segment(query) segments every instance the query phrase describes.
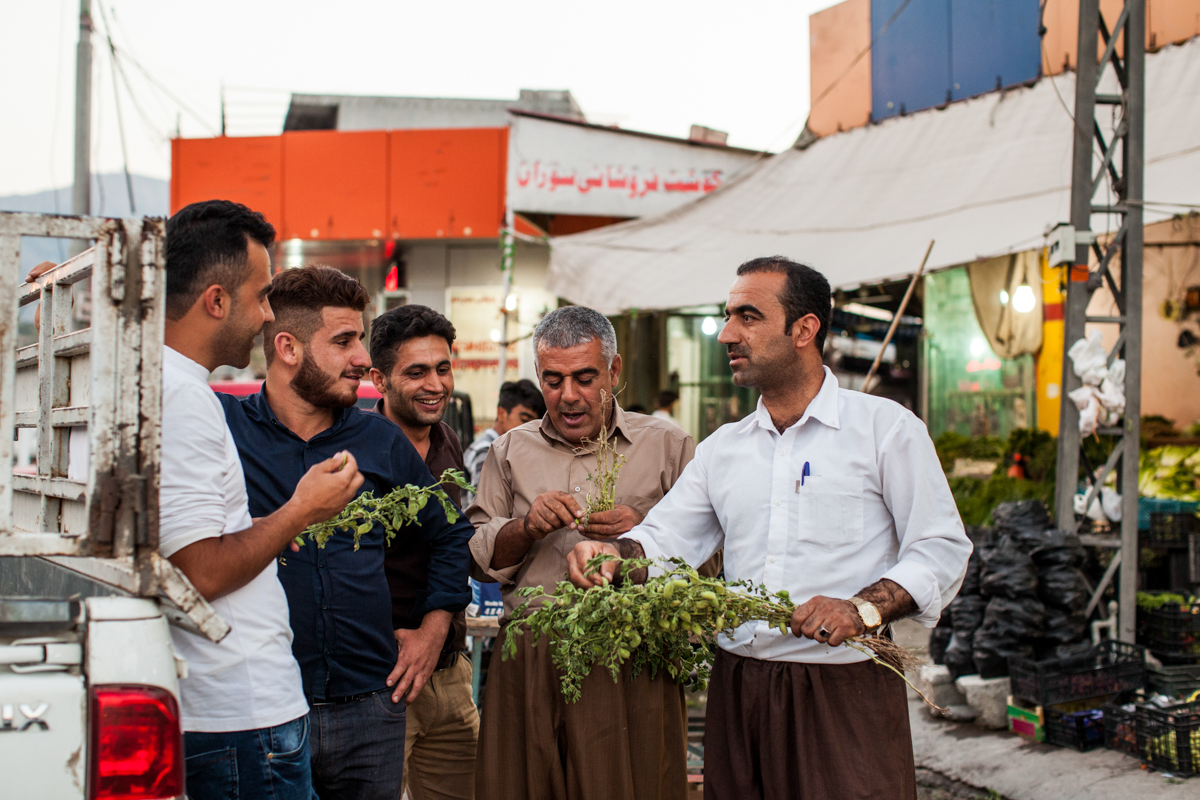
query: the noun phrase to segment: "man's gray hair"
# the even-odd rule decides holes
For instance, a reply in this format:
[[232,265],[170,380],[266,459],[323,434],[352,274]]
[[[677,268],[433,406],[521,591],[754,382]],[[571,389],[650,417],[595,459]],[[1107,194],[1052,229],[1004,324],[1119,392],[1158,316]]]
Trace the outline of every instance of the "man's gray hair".
[[538,351],[543,346],[556,349],[566,349],[595,340],[600,342],[602,359],[610,368],[617,353],[616,334],[612,324],[605,316],[590,308],[572,305],[556,309],[545,316],[536,327],[532,337],[536,361]]

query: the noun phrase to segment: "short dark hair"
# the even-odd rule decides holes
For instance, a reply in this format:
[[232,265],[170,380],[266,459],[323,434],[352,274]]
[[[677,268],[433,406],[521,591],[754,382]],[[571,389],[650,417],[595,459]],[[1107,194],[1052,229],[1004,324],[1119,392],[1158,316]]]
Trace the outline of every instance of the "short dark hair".
[[268,296],[275,319],[263,325],[264,353],[269,364],[274,356],[273,338],[280,332],[289,333],[306,344],[323,324],[322,310],[326,307],[349,308],[361,312],[367,307],[370,297],[366,289],[356,280],[338,269],[323,265],[309,265],[302,267],[282,270],[272,278]]
[[166,231],[166,310],[168,319],[177,320],[186,315],[203,291],[211,285],[218,284],[232,295],[245,281],[249,241],[253,239],[269,250],[275,242],[275,229],[262,215],[240,204],[225,200],[211,200],[191,204],[179,210],[167,220]]
[[830,284],[823,274],[805,264],[793,261],[780,255],[749,260],[738,267],[737,275],[768,273],[783,274],[786,278],[785,286],[779,298],[785,312],[784,334],[789,334],[795,321],[809,314],[813,314],[818,318],[820,325],[815,344],[818,354],[822,353],[832,314]]
[[429,307],[417,304],[410,304],[391,309],[378,317],[371,323],[370,352],[373,367],[389,377],[397,361],[399,347],[409,340],[433,335],[442,336],[451,348],[457,335],[454,326],[446,317]]
[[542,394],[536,385],[528,379],[521,379],[515,382],[507,381],[500,387],[498,406],[510,412],[517,406],[523,406],[534,412],[538,418],[545,416],[546,411],[545,401]]
[[662,390],[657,397],[657,408],[667,408],[678,400],[679,396],[677,393],[671,390]]

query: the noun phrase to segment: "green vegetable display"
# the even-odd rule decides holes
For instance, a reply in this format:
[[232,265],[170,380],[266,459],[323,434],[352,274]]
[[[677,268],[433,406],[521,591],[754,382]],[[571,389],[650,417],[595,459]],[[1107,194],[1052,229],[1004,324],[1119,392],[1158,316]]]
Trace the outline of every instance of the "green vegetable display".
[[[570,703],[579,700],[582,683],[597,662],[607,669],[616,683],[623,664],[631,661],[634,676],[648,669],[652,677],[664,670],[678,683],[697,690],[707,686],[718,633],[730,634],[746,621],[761,620],[787,634],[795,605],[785,590],[774,594],[746,580],[729,583],[716,578],[706,578],[678,558],[661,563],[667,573],[638,584],[629,581],[581,589],[566,581],[559,582],[551,595],[540,586],[525,587],[517,593],[529,599],[515,610],[505,636],[502,657],[507,660],[516,654],[518,636],[531,632],[535,647],[542,637],[548,638],[553,662],[562,674],[562,693]],[[863,635],[845,643],[899,674],[917,663],[905,649],[884,638]],[[627,572],[654,565],[650,559],[628,559],[621,566]],[[603,554],[589,561],[586,567],[590,573],[615,557]],[[530,612],[532,603],[542,601],[541,607]]]
[[1140,459],[1138,488],[1140,496],[1189,502],[1200,502],[1200,447],[1190,447],[1169,445],[1142,452]]
[[410,484],[395,488],[385,496],[377,498],[368,490],[350,502],[341,513],[332,519],[309,526],[295,541],[302,545],[306,535],[318,544],[318,548],[324,548],[330,538],[339,532],[353,533],[355,550],[359,549],[359,540],[378,523],[383,525],[386,535],[386,543],[390,544],[396,534],[403,526],[411,524],[420,525],[418,515],[432,497],[440,503],[449,523],[457,522],[461,513],[441,486],[450,483],[470,492],[476,491],[460,470],[446,469],[436,484],[424,488]]

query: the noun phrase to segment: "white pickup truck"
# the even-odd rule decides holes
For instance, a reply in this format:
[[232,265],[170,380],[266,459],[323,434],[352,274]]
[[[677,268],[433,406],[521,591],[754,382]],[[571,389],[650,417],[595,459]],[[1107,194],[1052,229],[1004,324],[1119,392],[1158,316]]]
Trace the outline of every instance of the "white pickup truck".
[[[186,664],[173,649],[168,623],[219,641],[229,628],[179,572],[157,553],[161,409],[161,361],[165,288],[163,222],[155,219],[112,219],[0,213],[0,798],[149,800],[184,796],[184,758],[180,726],[178,678],[186,675]],[[35,284],[22,284],[18,268],[22,235],[93,239],[95,246],[41,276]],[[13,471],[13,441],[16,428],[37,428],[37,470],[30,474]],[[41,301],[42,324],[37,343],[17,349],[18,307]],[[71,329],[73,285],[91,281],[90,327]]]

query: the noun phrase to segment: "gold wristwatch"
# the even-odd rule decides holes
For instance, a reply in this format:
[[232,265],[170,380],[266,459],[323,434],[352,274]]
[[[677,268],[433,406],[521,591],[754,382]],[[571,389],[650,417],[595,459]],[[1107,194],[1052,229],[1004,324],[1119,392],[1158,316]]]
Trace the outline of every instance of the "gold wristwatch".
[[882,624],[882,617],[878,609],[873,603],[856,596],[852,596],[848,600],[855,605],[864,624],[867,633],[874,633]]

